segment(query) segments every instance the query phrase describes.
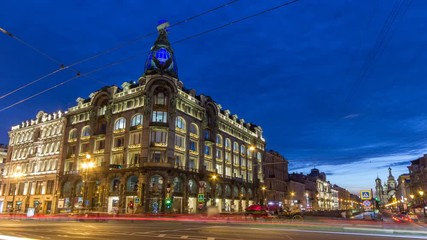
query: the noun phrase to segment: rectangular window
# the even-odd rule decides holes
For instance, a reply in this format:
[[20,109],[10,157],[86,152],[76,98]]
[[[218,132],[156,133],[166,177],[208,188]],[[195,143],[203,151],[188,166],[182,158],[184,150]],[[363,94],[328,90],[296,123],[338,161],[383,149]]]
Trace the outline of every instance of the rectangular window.
[[216,166],[217,174],[222,175],[223,173],[223,168],[222,164],[216,164]]
[[179,154],[176,154],[175,157],[175,167],[180,167],[184,166],[183,155]]
[[212,165],[212,162],[210,161],[204,161],[204,165],[206,170],[209,171],[213,172],[211,171],[213,171]]
[[67,152],[67,157],[71,157],[72,155],[76,154],[76,146],[69,146]]
[[152,118],[152,122],[157,122],[166,123],[167,121],[167,112],[159,111],[153,111]]
[[194,152],[198,152],[198,142],[194,141],[195,140],[190,140],[189,143],[189,149]]
[[9,194],[8,195],[10,196],[15,195],[16,189],[16,185],[18,184],[14,183],[13,184],[11,183],[9,187]]
[[185,138],[183,136],[179,135],[175,135],[175,144],[178,148],[185,149]]
[[233,163],[235,166],[239,166],[239,155],[238,154],[234,154],[233,157]]
[[231,167],[226,167],[226,175],[227,177],[231,177],[232,173],[231,175]]
[[211,146],[205,145],[205,149],[204,154],[210,156],[211,156]]
[[233,171],[233,177],[238,178],[240,178],[240,173],[239,169],[234,168]]
[[190,158],[188,163],[188,167],[191,169],[196,169],[196,159],[192,158]]
[[241,165],[242,167],[246,167],[246,160],[247,159],[243,158],[241,160]]
[[51,194],[53,193],[54,185],[54,180],[48,180],[47,183],[46,194]]
[[105,140],[98,140],[97,142],[96,140],[95,146],[95,150],[104,150],[105,148]]
[[136,133],[132,133],[130,136],[130,145],[134,145],[141,144],[142,133],[140,132]]
[[114,140],[114,147],[123,147],[124,145],[124,137],[122,136],[120,137],[115,137]]
[[231,153],[226,151],[225,154],[225,159],[226,163],[231,163]]
[[163,162],[162,159],[163,161],[163,156],[162,152],[158,151],[153,151],[152,154],[152,162],[159,163]]
[[33,182],[29,182],[28,187],[28,193],[32,195],[34,194],[33,187]]
[[111,164],[118,165],[122,165],[123,163],[123,154],[121,153],[117,154],[113,154],[111,161]]
[[96,166],[102,166],[102,165],[104,162],[104,156],[102,155],[100,156],[96,156],[95,159]]
[[250,160],[248,160],[247,165],[248,165],[248,169],[251,170],[252,168],[252,161]]
[[242,170],[241,174],[244,181],[246,181],[247,177],[246,179],[246,171]]
[[24,195],[24,189],[25,183],[19,183],[18,191],[17,195]]
[[248,177],[248,182],[253,182],[253,176],[252,172],[249,172]]
[[88,153],[89,151],[89,143],[84,143],[80,145],[80,153]]
[[155,130],[151,132],[151,143],[159,143],[165,146],[166,146],[167,138],[167,133],[168,132]]
[[140,152],[130,152],[127,160],[127,165],[130,166],[134,166],[138,164],[139,164],[140,160]]
[[222,160],[222,150],[218,149],[216,149],[216,159],[221,160]]
[[42,181],[37,181],[36,184],[35,195],[39,195],[42,194],[42,188],[43,184]]

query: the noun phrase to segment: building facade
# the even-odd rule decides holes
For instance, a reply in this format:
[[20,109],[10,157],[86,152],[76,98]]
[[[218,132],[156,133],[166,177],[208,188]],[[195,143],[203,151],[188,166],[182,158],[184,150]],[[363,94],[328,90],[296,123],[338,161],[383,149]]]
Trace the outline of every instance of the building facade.
[[281,208],[283,205],[287,195],[288,195],[288,188],[287,184],[288,180],[288,161],[281,155],[279,153],[271,150],[265,152],[264,156],[263,167],[265,188],[265,195],[266,201],[269,206],[275,206],[272,208]]
[[34,208],[35,213],[53,213],[55,208],[60,158],[63,140],[63,135],[65,120],[62,112],[48,114],[42,111],[40,111],[34,120],[29,120],[24,122],[20,125],[14,126],[9,133],[9,144],[7,157],[2,176],[2,183],[0,191],[0,205],[3,205],[2,210],[4,212],[24,213],[29,208]]
[[158,37],[148,56],[143,76],[134,82],[125,82],[119,87],[115,86],[105,87],[93,93],[87,98],[78,98],[76,106],[70,108],[65,116],[64,149],[61,156],[60,181],[58,192],[58,211],[93,210],[114,213],[196,213],[199,209],[215,205],[220,211],[237,212],[243,211],[248,205],[259,202],[260,188],[263,183],[263,174],[262,167],[265,144],[261,127],[247,123],[223,108],[206,95],[197,95],[195,90],[186,90],[178,77],[178,71],[173,51],[169,43],[166,30],[160,28]]

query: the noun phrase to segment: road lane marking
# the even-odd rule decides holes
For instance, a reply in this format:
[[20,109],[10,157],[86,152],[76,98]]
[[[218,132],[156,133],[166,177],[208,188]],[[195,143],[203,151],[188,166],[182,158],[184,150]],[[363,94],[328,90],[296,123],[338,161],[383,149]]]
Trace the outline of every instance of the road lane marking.
[[33,238],[27,238],[12,236],[4,235],[0,235],[0,239],[9,240],[29,240]]
[[185,235],[180,237],[182,239],[188,239],[189,236]]
[[165,234],[162,234],[158,235],[158,237],[165,237],[167,235]]
[[214,240],[216,239],[212,237],[208,237],[207,240]]

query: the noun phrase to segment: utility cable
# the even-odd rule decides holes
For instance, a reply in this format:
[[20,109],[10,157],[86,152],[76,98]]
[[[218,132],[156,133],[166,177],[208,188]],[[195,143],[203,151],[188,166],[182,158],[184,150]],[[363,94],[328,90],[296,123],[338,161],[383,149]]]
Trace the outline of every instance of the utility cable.
[[[88,61],[117,50],[147,38],[153,35],[157,34],[157,30],[137,38],[127,41],[116,46],[99,52],[92,56],[83,59],[65,66],[59,60],[55,59],[38,49],[31,45],[4,29],[0,27],[0,31],[9,36],[13,38],[22,44],[30,48],[44,57],[57,64],[61,67],[39,78],[13,90],[10,92],[0,96],[0,99],[4,98],[35,83],[53,75],[61,71],[66,69],[70,69],[74,71],[77,75],[81,72],[70,67],[72,67]],[[228,6],[239,1],[240,0],[233,0],[231,1],[213,8],[195,15],[182,20],[170,25],[169,28],[191,21],[197,18],[220,9],[224,7]],[[108,84],[88,76],[85,77],[101,83],[105,85],[109,85]]]
[[[149,53],[148,51],[144,51],[139,53],[111,63],[102,66],[94,70],[87,72],[66,80],[58,84],[48,88],[40,92],[21,100],[10,105],[4,108],[0,109],[0,113],[1,112],[10,108],[33,98],[42,94],[55,88],[63,85],[81,76],[86,76],[94,73],[104,69],[130,60],[145,54]],[[172,42],[172,44],[176,43],[180,43],[196,37],[202,36],[203,35],[223,28],[243,21],[252,18],[280,8],[291,4],[300,1],[298,0],[293,0],[262,11],[230,22],[217,27],[211,28],[211,29],[194,34],[176,41]]]

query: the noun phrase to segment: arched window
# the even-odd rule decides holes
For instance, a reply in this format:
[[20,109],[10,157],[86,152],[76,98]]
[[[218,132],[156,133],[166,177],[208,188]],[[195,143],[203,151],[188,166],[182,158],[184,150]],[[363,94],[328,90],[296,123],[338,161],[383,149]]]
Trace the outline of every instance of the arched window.
[[183,190],[182,181],[179,177],[175,177],[173,181],[173,189],[174,193],[182,193]]
[[175,128],[180,131],[182,132],[186,132],[186,124],[185,120],[181,117],[176,117],[176,123]]
[[252,191],[251,189],[248,189],[247,194],[248,194],[248,198],[250,198],[250,200],[253,196]]
[[162,177],[159,175],[155,175],[151,177],[149,191],[155,193],[161,193],[163,189],[163,177]]
[[117,178],[114,178],[111,182],[111,184],[110,191],[115,192],[119,191],[120,184],[120,180],[117,176]]
[[192,134],[196,137],[200,136],[199,135],[199,132],[198,127],[195,123],[191,123],[190,129],[190,133]]
[[244,187],[241,188],[241,193],[242,197],[246,197],[246,191]]
[[240,197],[239,196],[239,191],[237,186],[234,186],[233,191],[234,198]]
[[119,130],[124,129],[126,125],[126,121],[125,118],[121,117],[122,118],[118,118],[115,122],[114,126],[114,130]]
[[188,183],[189,190],[190,194],[196,194],[197,192],[197,187],[196,183],[194,179],[190,179]]
[[222,188],[220,184],[216,184],[215,193],[216,197],[222,197]]
[[240,152],[243,156],[244,155],[246,154],[246,149],[245,145],[242,144],[240,148]]
[[137,126],[141,126],[143,123],[143,115],[141,114],[137,114],[133,116],[131,120],[131,127]]
[[231,197],[231,189],[229,185],[225,185],[225,197]]
[[233,151],[237,153],[239,152],[239,144],[236,142],[234,142],[233,147]]
[[135,193],[138,189],[138,177],[136,176],[132,176],[128,178],[126,186],[126,191],[131,192],[131,191],[135,191]]
[[228,138],[226,138],[225,143],[225,147],[227,150],[231,150],[231,140]]
[[216,143],[218,146],[222,146],[223,139],[221,135],[219,134],[217,134],[216,139]]
[[69,133],[69,139],[67,140],[71,141],[75,141],[77,138],[77,130],[75,129],[71,129]]
[[89,126],[85,126],[82,128],[81,137],[89,137],[91,134],[91,130]]

